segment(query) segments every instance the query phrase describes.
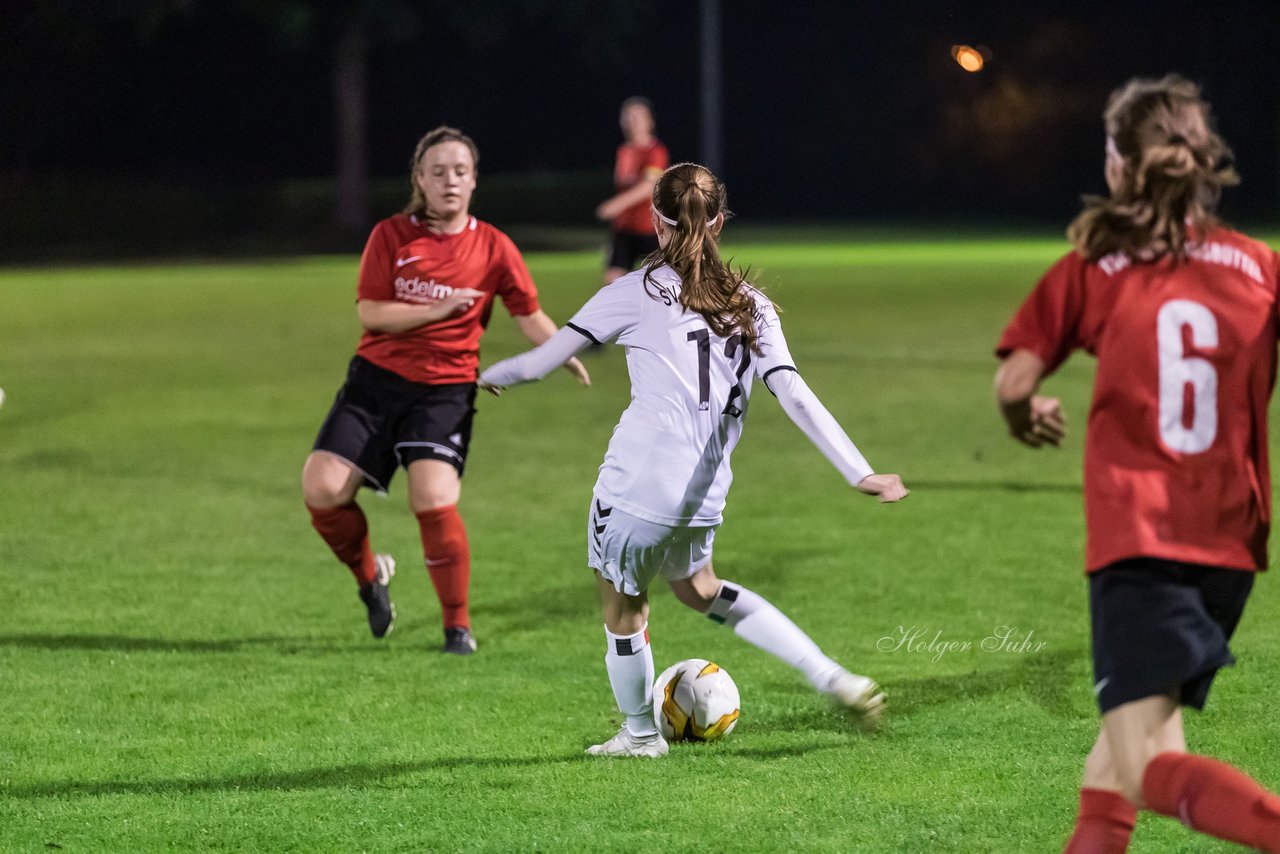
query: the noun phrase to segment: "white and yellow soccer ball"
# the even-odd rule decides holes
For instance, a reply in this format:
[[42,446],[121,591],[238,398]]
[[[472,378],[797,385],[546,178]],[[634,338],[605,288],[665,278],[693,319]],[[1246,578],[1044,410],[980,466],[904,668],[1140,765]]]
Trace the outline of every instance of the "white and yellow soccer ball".
[[703,659],[687,659],[670,666],[658,676],[653,689],[655,723],[668,741],[713,741],[723,737],[734,729],[740,714],[740,696],[737,686],[727,672],[714,663]]

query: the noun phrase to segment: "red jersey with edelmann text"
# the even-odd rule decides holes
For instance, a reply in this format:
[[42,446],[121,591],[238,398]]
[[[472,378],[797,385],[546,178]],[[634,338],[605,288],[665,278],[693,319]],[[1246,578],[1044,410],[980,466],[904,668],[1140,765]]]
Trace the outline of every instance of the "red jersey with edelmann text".
[[1051,268],[1013,318],[998,344],[998,356],[1023,348],[1042,358],[1051,373],[1078,347],[1097,357],[1096,379],[1085,444],[1086,570],[1091,572],[1124,558],[1149,557],[1246,570],[1266,569],[1270,511],[1267,410],[1275,379],[1277,360],[1277,257],[1266,245],[1220,227],[1188,247],[1188,257],[1143,263],[1118,252],[1089,263],[1073,251]]
[[[642,146],[624,144],[617,149],[614,177],[615,187],[619,193],[633,186],[646,177],[656,180],[669,165],[669,154],[664,145],[653,137],[648,144]],[[651,200],[647,198],[626,210],[612,221],[614,230],[634,234],[653,234],[653,229],[650,211]]]
[[457,234],[433,233],[419,217],[400,214],[378,222],[372,231],[361,260],[358,284],[358,300],[398,301],[420,305],[436,303],[457,288],[471,288],[486,292],[470,309],[443,320],[400,333],[363,332],[356,354],[409,380],[426,384],[473,383],[477,375],[480,339],[490,319],[495,296],[499,296],[511,316],[525,316],[539,310],[536,289],[522,257],[512,241],[498,229],[471,216],[466,227]]

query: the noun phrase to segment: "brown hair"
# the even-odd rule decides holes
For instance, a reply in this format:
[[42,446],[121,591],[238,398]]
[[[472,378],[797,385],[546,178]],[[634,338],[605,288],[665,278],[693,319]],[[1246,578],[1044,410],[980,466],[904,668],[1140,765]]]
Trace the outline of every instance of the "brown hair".
[[1214,214],[1223,187],[1239,183],[1232,165],[1230,149],[1213,128],[1210,105],[1202,99],[1198,85],[1173,73],[1160,79],[1133,79],[1111,94],[1104,115],[1105,132],[1126,164],[1122,178],[1109,197],[1085,197],[1085,208],[1068,227],[1067,236],[1082,255],[1091,260],[1118,251],[1144,258],[1184,254],[1189,229],[1199,234],[1219,223]]
[[622,103],[620,108],[620,112],[634,106],[643,107],[653,118],[653,106],[651,101],[647,97],[637,95],[626,98]]
[[678,300],[683,307],[701,314],[717,337],[728,338],[736,332],[744,336],[747,346],[758,352],[755,304],[747,290],[746,271],[735,271],[720,258],[717,235],[712,232],[713,221],[720,216],[729,217],[725,187],[707,168],[693,163],[681,163],[668,168],[656,182],[652,202],[659,216],[674,222],[669,239],[647,262],[644,278],[647,293],[652,273],[663,264],[669,265],[679,276],[682,284]]
[[424,195],[416,179],[425,153],[431,148],[439,144],[452,141],[461,142],[469,148],[473,161],[473,168],[478,166],[479,156],[478,149],[473,140],[457,128],[441,125],[425,134],[417,143],[410,165],[410,182],[412,190],[411,197],[402,212],[407,215],[414,214],[428,216],[427,203]]

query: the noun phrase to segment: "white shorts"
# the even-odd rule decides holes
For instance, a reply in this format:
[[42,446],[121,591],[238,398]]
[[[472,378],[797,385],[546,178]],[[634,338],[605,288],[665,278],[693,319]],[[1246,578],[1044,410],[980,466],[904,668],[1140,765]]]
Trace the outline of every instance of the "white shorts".
[[613,584],[618,591],[630,596],[635,596],[646,590],[650,582],[659,575],[669,580],[680,580],[692,576],[710,562],[716,528],[665,525],[644,520],[607,505],[593,497],[589,514],[588,531],[588,565]]

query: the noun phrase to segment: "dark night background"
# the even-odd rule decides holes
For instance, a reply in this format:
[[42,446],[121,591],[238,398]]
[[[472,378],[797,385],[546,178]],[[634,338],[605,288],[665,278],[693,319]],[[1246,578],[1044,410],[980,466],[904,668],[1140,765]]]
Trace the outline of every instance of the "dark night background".
[[[641,93],[655,102],[659,134],[676,160],[699,159],[699,14],[696,0],[392,2],[109,0],[76,3],[3,0],[0,42],[0,260],[113,255],[291,251],[359,247],[366,226],[402,204],[409,156],[419,135],[439,123],[457,124],[475,138],[483,154],[475,210],[504,228],[533,225],[592,226],[592,207],[609,194],[618,102]],[[821,220],[1062,227],[1077,208],[1080,193],[1101,191],[1102,136],[1100,116],[1107,93],[1130,76],[1180,71],[1203,84],[1245,180],[1223,205],[1227,218],[1248,224],[1280,220],[1280,4],[1273,0],[1205,2],[723,2],[723,173],[734,209],[748,221]],[[334,71],[339,41],[354,26],[364,39],[368,201],[356,227],[335,224],[337,144]],[[977,75],[963,72],[948,53],[957,42],[985,46],[992,59]]]

